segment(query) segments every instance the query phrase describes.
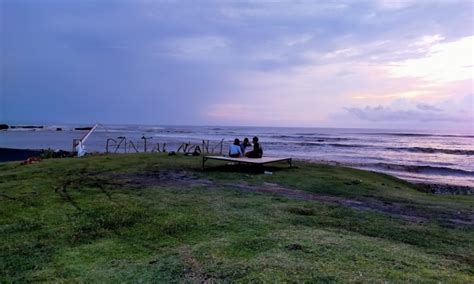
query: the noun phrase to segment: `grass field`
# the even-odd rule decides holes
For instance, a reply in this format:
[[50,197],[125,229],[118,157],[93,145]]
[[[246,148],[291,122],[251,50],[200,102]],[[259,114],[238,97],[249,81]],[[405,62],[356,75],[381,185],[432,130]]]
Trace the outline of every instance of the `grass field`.
[[340,167],[296,162],[296,168],[287,169],[285,164],[267,168],[273,175],[258,174],[252,169],[208,161],[208,171],[200,171],[200,157],[170,156],[159,154],[131,154],[44,160],[37,164],[22,166],[17,163],[0,163],[0,282],[21,281],[136,282],[225,282],[234,281],[283,282],[406,282],[474,282],[474,196],[438,195],[423,192],[410,184],[386,175]]

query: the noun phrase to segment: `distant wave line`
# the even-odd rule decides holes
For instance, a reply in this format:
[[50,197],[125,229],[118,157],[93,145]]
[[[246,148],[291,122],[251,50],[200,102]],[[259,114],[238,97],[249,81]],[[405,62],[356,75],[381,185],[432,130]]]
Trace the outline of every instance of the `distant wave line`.
[[[353,144],[331,143],[307,142],[299,142],[295,145],[302,146],[314,146],[316,147],[321,146],[325,147],[326,146],[338,147],[349,148],[371,148],[383,150],[402,151],[408,152],[423,153],[432,154],[437,153],[453,155],[465,155],[470,156],[474,155],[474,150],[454,149],[435,148],[425,147],[385,147],[376,145],[362,144]],[[284,142],[278,143],[280,142],[274,142],[271,144],[285,144]]]
[[424,147],[423,147],[388,147],[384,149],[398,151],[403,151],[421,153],[440,153],[454,155],[474,155],[474,150],[451,149],[434,148]]
[[474,135],[462,135],[442,134],[431,134],[411,133],[361,133],[359,134],[368,135],[375,135],[373,136],[379,135],[392,136],[419,137],[449,137],[468,138],[474,138]]

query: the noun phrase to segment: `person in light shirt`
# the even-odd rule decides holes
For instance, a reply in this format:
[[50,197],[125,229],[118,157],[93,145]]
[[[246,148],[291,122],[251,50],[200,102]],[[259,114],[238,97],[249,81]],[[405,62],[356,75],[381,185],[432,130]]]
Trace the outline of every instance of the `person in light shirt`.
[[229,157],[237,158],[239,157],[243,157],[243,154],[240,145],[240,141],[237,137],[234,141],[234,143],[229,146]]

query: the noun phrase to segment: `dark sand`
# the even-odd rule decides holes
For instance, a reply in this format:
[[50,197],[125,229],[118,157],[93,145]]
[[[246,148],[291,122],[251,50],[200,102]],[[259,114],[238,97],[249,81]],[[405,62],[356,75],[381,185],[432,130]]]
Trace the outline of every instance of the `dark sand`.
[[20,161],[25,160],[31,157],[36,157],[41,156],[41,154],[45,151],[41,150],[21,149],[4,148],[0,148],[0,162],[16,161]]

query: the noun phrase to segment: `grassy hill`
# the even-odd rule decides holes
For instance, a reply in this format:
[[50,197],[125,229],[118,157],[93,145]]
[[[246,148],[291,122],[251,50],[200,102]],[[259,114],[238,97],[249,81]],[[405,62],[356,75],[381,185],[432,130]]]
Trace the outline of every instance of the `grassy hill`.
[[258,174],[259,169],[226,165],[221,162],[208,161],[209,169],[201,172],[199,157],[171,156],[160,154],[130,154],[44,160],[37,164],[22,166],[17,163],[0,163],[0,282],[20,281],[155,282],[183,281],[188,282],[260,281],[359,282],[375,281],[474,282],[474,196],[436,195],[424,192],[408,183],[386,175],[340,167],[296,162],[296,168],[287,169],[285,164],[264,168],[273,175]]

